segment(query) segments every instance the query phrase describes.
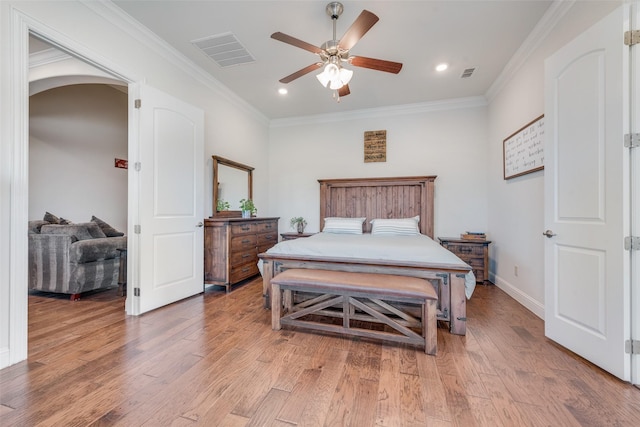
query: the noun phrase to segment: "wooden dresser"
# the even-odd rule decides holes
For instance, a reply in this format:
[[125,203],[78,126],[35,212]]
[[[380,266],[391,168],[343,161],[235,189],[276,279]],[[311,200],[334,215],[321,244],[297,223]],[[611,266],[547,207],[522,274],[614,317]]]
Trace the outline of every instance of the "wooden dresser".
[[443,237],[438,238],[442,246],[446,248],[472,267],[477,282],[489,282],[488,259],[488,247],[491,241],[487,240],[474,240],[457,238]]
[[228,293],[232,285],[258,274],[258,254],[266,251],[278,242],[278,217],[264,218],[258,217],[254,218],[211,218],[205,219],[204,245],[204,283],[225,286]]

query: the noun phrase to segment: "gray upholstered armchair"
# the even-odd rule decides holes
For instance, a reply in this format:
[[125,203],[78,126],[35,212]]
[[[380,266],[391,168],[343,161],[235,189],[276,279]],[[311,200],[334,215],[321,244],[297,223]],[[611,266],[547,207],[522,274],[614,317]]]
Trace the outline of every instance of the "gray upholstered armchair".
[[119,249],[127,249],[127,236],[107,237],[95,222],[65,225],[51,224],[45,221],[29,221],[29,289],[71,295],[72,300],[78,299],[80,294],[87,291],[117,286],[119,269],[120,255]]

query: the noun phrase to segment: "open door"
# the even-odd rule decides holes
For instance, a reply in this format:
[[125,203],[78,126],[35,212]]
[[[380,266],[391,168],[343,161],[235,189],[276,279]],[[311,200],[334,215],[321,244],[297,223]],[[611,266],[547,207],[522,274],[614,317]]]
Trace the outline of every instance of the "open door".
[[625,4],[547,59],[545,63],[545,214],[546,234],[545,243],[545,332],[546,336],[623,380],[630,380],[630,354],[625,353],[625,342],[630,339],[630,255],[624,248],[624,238],[629,231],[629,149],[624,147],[624,134],[628,132],[628,96],[624,92],[629,90],[628,47],[623,44],[624,27],[628,24],[628,5]]
[[[630,91],[631,95],[630,104],[631,114],[630,133],[634,135],[640,135],[640,42],[629,47],[631,78],[631,86]],[[632,218],[631,235],[636,237],[640,236],[640,146],[630,150],[631,160],[631,192],[632,196],[631,211]],[[632,274],[632,334],[631,339],[640,344],[640,250],[631,250]],[[631,383],[640,387],[640,348],[632,356]],[[640,2],[636,1],[631,6],[631,29],[640,31]]]
[[129,249],[138,261],[128,264],[132,267],[128,273],[128,297],[131,301],[132,314],[140,314],[202,292],[203,288],[204,149],[204,112],[197,108],[148,86],[142,84],[139,89],[139,104],[134,100],[138,112],[139,152],[129,156],[140,160],[129,166],[136,175],[131,181],[137,185],[137,212],[129,215],[138,216],[131,221]]

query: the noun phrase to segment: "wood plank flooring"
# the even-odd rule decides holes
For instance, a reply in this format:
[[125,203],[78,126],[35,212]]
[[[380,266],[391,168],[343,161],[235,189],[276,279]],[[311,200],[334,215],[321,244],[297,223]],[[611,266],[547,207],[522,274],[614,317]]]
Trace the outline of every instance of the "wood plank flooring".
[[640,426],[640,390],[617,379],[544,338],[544,323],[495,286],[478,286],[468,305],[467,337],[454,336],[441,327],[438,331],[438,355],[429,357],[418,347],[291,330],[271,331],[270,312],[263,308],[261,280],[256,278],[227,294],[217,289],[135,318],[124,314],[124,302],[115,289],[88,295],[75,303],[61,297],[39,294],[29,296],[29,359],[0,371],[0,425],[7,426],[481,426]]

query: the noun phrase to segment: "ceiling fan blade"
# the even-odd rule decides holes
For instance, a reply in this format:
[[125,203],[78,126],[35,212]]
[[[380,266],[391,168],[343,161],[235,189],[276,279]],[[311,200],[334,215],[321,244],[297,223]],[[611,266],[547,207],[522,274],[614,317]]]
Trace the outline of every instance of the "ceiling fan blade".
[[379,19],[375,14],[364,9],[358,17],[344,34],[339,43],[340,48],[346,50],[350,50]]
[[313,64],[306,67],[293,73],[290,75],[283,78],[278,81],[281,83],[288,83],[319,68],[324,65],[320,62]]
[[319,54],[324,51],[320,48],[298,39],[280,32],[276,32],[271,35],[273,39],[304,49],[313,53]]
[[344,84],[338,91],[338,95],[341,97],[346,96],[350,94],[350,90],[348,84]]
[[364,57],[360,56],[355,56],[348,59],[352,65],[365,68],[397,74],[402,68],[403,64],[395,62],[371,58]]

